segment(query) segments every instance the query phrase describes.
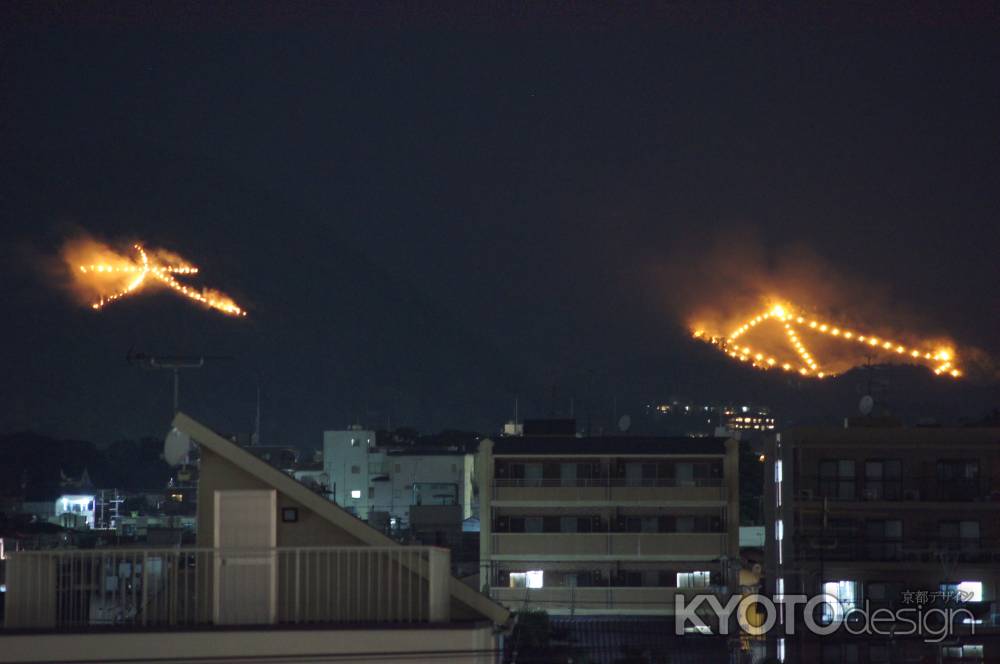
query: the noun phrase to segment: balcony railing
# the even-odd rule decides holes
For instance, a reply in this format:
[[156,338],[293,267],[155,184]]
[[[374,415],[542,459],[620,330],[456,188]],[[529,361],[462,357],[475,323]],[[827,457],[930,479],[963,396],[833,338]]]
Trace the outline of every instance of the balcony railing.
[[435,547],[387,547],[281,548],[262,550],[197,548],[64,550],[16,552],[7,559],[5,623],[6,629],[36,629],[151,628],[246,624],[296,624],[350,622],[441,622],[449,620],[450,593],[449,550]]
[[941,480],[935,477],[908,477],[901,479],[877,479],[833,477],[803,476],[797,480],[798,500],[821,500],[825,498],[832,501],[879,501],[972,502],[1000,501],[1000,490],[988,481],[981,479]]
[[697,559],[706,559],[727,554],[729,541],[728,533],[495,533],[492,537],[492,554],[499,555],[533,556],[538,555],[568,555],[601,557],[616,556],[640,557],[657,555],[682,557],[691,555]]
[[617,487],[720,487],[724,484],[722,478],[707,478],[687,479],[665,478],[604,478],[549,478],[494,478],[495,487],[595,487],[600,488]]
[[827,532],[825,536],[818,533],[800,534],[795,538],[796,555],[799,560],[817,560],[822,558],[828,561],[915,562],[1000,563],[1000,542],[975,539],[934,538],[876,539],[850,534],[836,534]]
[[689,599],[702,594],[713,594],[723,597],[729,593],[724,586],[706,586],[698,588],[684,588],[657,586],[558,586],[532,589],[501,587],[491,587],[490,592],[492,598],[513,609],[541,608],[551,612],[582,611],[599,611],[604,610],[621,612],[632,611],[640,613],[659,613],[672,614],[675,610],[675,597],[680,594]]

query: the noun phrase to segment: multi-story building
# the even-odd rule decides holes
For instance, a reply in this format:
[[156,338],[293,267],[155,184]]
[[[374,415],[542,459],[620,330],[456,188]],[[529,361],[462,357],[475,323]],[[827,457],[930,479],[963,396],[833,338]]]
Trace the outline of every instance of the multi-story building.
[[335,502],[360,518],[367,519],[369,508],[370,479],[372,474],[369,470],[371,464],[378,466],[382,455],[375,449],[376,437],[375,432],[356,427],[347,430],[325,431],[323,438],[323,466],[330,483],[330,492]]
[[[846,629],[863,614],[848,615],[846,628],[818,640],[802,629],[773,644],[775,654],[787,653],[792,661],[880,662],[973,660],[996,657],[997,596],[1000,580],[1000,429],[966,429],[851,426],[826,429],[793,429],[770,437],[765,495],[767,549],[765,571],[770,591],[780,594],[830,595],[838,599],[843,611],[887,609],[967,609],[942,642],[927,644],[922,636],[896,638],[851,636]],[[826,607],[819,618],[833,621],[834,610]]]
[[324,433],[323,464],[335,502],[364,520],[374,519],[380,513],[392,528],[409,528],[411,506],[444,505],[461,507],[463,520],[473,515],[473,471],[475,456],[456,446],[451,448],[409,447],[396,449],[377,445],[374,431],[353,428],[345,431],[328,431]]
[[479,453],[480,500],[480,576],[493,598],[512,608],[538,607],[555,614],[627,615],[672,615],[676,593],[727,593],[739,571],[738,440],[716,438],[681,438],[525,436],[482,441]]

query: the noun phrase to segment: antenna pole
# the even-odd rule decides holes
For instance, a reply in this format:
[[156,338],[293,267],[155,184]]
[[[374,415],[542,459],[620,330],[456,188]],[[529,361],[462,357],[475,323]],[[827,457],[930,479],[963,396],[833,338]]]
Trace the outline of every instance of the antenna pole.
[[179,410],[179,367],[175,365],[173,367],[173,412],[176,414]]
[[260,423],[261,415],[260,400],[261,390],[259,373],[258,372],[256,388],[256,407],[254,433],[253,438],[251,442],[252,446],[260,445]]
[[179,375],[181,369],[199,369],[203,367],[207,359],[215,360],[220,359],[233,359],[228,356],[153,356],[142,353],[133,355],[130,349],[126,357],[129,364],[138,364],[141,368],[152,369],[164,369],[173,371],[173,414],[179,413]]

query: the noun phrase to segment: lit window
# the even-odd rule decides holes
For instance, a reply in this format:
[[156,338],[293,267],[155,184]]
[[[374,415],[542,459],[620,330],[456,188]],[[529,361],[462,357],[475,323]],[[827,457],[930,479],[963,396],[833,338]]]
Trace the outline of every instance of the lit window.
[[775,460],[774,468],[775,482],[780,483],[783,481],[783,465],[781,459]]
[[515,588],[543,588],[543,570],[531,570],[533,571],[510,573],[510,587]]
[[707,588],[710,583],[710,571],[695,571],[693,572],[685,572],[677,573],[676,578],[676,584],[678,588]]
[[953,601],[964,602],[962,601],[979,602],[983,601],[983,586],[982,582],[976,581],[962,581],[958,583],[941,583],[940,588],[941,592],[954,594]]
[[783,540],[783,519],[778,519],[775,524],[775,537],[777,541]]
[[984,647],[980,644],[971,644],[969,645],[945,646],[941,649],[943,657],[950,661],[956,659],[979,660],[983,660],[984,656]]
[[[830,595],[839,600],[842,608],[842,617],[846,616],[848,612],[856,606],[858,591],[858,582],[849,580],[842,580],[840,581],[827,582],[823,584],[823,590],[824,594]],[[825,623],[830,623],[833,619],[833,609],[827,604],[822,604],[822,618]]]
[[352,490],[351,493],[351,498],[357,500],[361,498],[361,491],[359,490]]

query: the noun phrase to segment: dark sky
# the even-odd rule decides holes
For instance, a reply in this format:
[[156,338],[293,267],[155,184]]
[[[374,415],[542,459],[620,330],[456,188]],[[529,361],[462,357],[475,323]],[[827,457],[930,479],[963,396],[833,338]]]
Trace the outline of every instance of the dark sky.
[[[222,431],[250,430],[256,377],[262,376],[265,438],[295,444],[318,445],[320,431],[350,422],[493,430],[509,414],[515,393],[527,414],[544,415],[556,403],[646,399],[683,392],[709,369],[692,359],[675,294],[700,297],[699,273],[719,262],[765,270],[787,251],[811,251],[826,269],[875,285],[884,302],[988,353],[1000,353],[1000,285],[996,257],[1000,241],[1000,32],[987,4],[955,17],[920,8],[896,15],[700,16],[695,12],[641,17],[546,17],[542,20],[404,16],[274,16],[263,10],[231,21],[196,15],[63,15],[15,5],[0,34],[0,208],[4,245],[0,431],[26,429],[103,441],[164,431],[170,413],[169,377],[126,365],[126,351],[233,355],[181,380],[184,408]],[[228,291],[251,310],[247,320],[231,320],[161,293],[135,298],[96,314],[75,305],[39,266],[77,228],[113,241],[137,239],[183,253],[202,268],[202,283]],[[751,243],[733,242],[729,256],[698,252],[731,232]]]

